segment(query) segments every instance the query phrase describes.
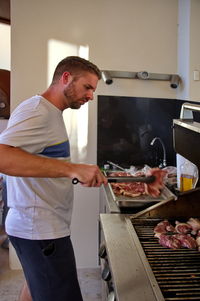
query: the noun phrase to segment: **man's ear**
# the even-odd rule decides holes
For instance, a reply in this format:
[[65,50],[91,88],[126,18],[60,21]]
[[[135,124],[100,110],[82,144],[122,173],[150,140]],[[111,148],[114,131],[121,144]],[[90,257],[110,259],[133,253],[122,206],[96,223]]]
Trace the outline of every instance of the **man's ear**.
[[62,74],[62,78],[63,84],[69,84],[72,80],[72,75],[68,72],[66,71]]

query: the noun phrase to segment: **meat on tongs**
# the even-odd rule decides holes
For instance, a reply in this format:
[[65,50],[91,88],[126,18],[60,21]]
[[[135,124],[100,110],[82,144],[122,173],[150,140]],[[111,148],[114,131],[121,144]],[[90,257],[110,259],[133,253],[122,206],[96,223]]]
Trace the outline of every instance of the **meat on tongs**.
[[156,197],[160,195],[161,188],[162,190],[164,186],[164,177],[165,177],[167,173],[168,172],[159,168],[152,168],[147,171],[146,176],[153,176],[155,177],[155,181],[151,183],[145,183],[145,190],[146,194],[150,195],[154,197]]

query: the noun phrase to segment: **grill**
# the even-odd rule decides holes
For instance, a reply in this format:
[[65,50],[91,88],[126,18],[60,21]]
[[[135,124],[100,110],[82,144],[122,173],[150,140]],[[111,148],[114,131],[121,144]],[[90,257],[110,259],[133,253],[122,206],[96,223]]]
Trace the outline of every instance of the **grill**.
[[[177,219],[180,222],[185,222],[190,218],[200,217],[200,180],[196,189],[191,190],[178,195],[177,200],[172,200],[169,202],[162,202],[159,206],[154,205],[132,215],[120,214],[101,214],[100,218],[105,240],[108,261],[110,268],[116,301],[134,301],[138,300],[143,301],[167,301],[200,300],[200,252],[196,250],[183,248],[179,249],[172,249],[166,248],[160,245],[157,238],[154,237],[154,228],[161,220],[168,219],[173,225]],[[180,120],[174,120],[173,129],[175,151],[196,164],[200,173],[200,154],[199,150],[200,124],[193,121],[193,116],[192,111],[196,111],[200,112],[200,105],[193,105],[185,103],[182,108]]]
[[[132,223],[137,234],[145,254],[153,272],[157,282],[166,301],[175,300],[183,301],[184,300],[200,300],[200,251],[189,249],[170,249],[162,247],[158,242],[158,239],[154,237],[154,234],[153,230],[157,223],[161,221],[160,219],[132,219]],[[175,222],[170,220],[171,224]]]
[[148,209],[143,210],[143,215],[138,217],[137,213],[133,215],[117,214],[101,214],[101,221],[109,266],[112,276],[113,285],[117,301],[131,301],[135,300],[146,301],[167,301],[200,300],[200,252],[197,250],[184,248],[178,249],[171,249],[161,246],[158,241],[158,238],[154,237],[154,227],[161,221],[168,219],[170,223],[174,225],[176,220],[180,222],[185,222],[191,217],[195,218],[197,213],[200,212],[200,189],[178,197],[178,199],[166,203],[149,211]]

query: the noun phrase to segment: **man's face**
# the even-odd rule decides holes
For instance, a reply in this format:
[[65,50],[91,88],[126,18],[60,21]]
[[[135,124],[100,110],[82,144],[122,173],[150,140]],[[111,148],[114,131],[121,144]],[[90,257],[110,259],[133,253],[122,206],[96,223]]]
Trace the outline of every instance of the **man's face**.
[[98,81],[98,77],[95,74],[87,72],[84,72],[80,77],[76,78],[72,78],[72,80],[64,90],[63,93],[65,97],[67,107],[71,108],[72,109],[78,109],[84,104],[89,101],[93,99],[93,93],[95,92],[97,85]]

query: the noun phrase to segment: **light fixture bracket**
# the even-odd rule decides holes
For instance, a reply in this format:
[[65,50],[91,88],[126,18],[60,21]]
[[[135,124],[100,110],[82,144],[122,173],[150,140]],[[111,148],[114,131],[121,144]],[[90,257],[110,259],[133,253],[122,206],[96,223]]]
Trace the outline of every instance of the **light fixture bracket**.
[[170,87],[175,89],[176,88],[178,87],[181,81],[181,79],[179,75],[177,74],[166,74],[154,73],[150,73],[146,71],[135,72],[123,71],[103,70],[101,71],[102,75],[102,79],[103,79],[105,83],[109,85],[113,83],[113,78],[133,79],[148,80],[153,80],[170,81]]

